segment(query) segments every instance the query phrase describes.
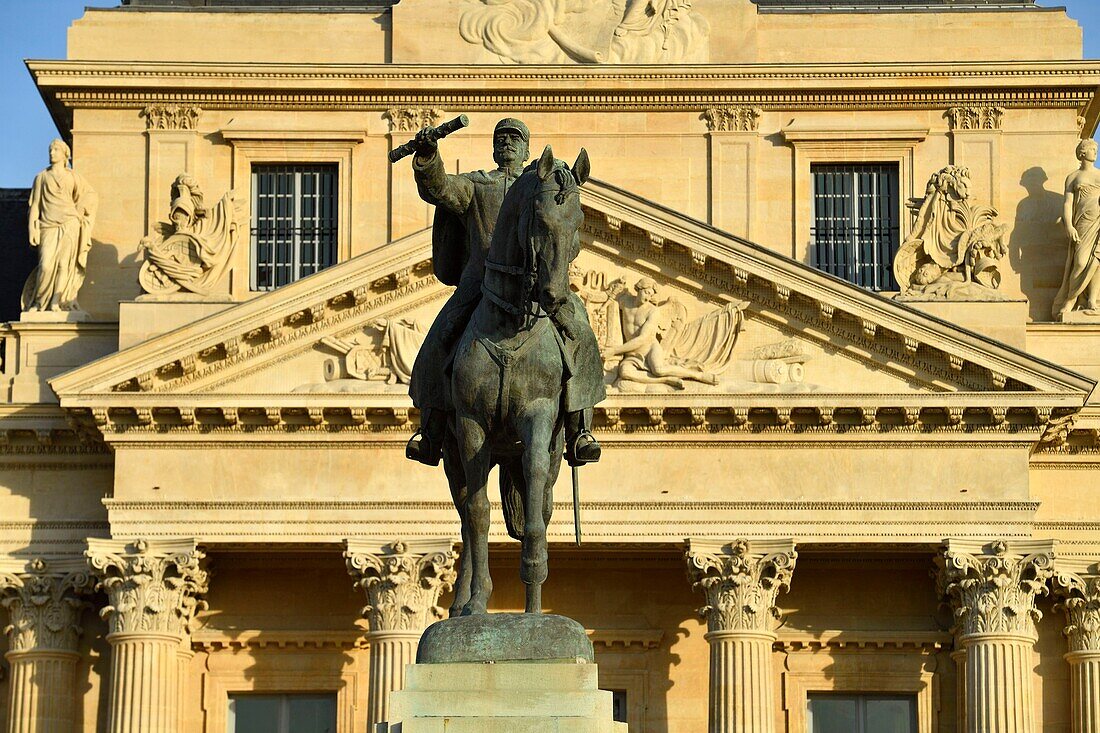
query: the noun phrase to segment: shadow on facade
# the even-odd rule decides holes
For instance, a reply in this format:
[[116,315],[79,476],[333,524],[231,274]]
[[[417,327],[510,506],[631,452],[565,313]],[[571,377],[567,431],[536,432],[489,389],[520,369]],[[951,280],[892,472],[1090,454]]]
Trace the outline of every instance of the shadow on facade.
[[1023,172],[1019,183],[1027,192],[1027,196],[1018,203],[1010,243],[1010,260],[1014,271],[1020,273],[1022,293],[1030,300],[1030,318],[1035,321],[1050,321],[1052,304],[1063,275],[1067,242],[1060,223],[1063,201],[1063,195],[1047,188],[1048,175],[1042,167],[1032,167]]

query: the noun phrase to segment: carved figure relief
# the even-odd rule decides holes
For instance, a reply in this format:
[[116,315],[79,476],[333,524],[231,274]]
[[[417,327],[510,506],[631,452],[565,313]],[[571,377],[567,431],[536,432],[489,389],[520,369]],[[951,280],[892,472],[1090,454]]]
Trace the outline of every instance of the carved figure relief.
[[898,299],[916,301],[936,300],[983,301],[1005,299],[998,291],[1001,280],[1000,261],[1007,253],[1006,226],[997,223],[998,213],[993,207],[976,204],[971,197],[969,169],[965,167],[947,166],[930,177],[924,198],[910,203],[911,208],[916,209],[916,221],[911,235],[902,245],[894,261],[893,269],[901,290]]
[[459,19],[460,34],[467,42],[482,46],[500,62],[520,64],[605,63],[705,63],[709,61],[709,23],[692,6],[692,0],[469,0]]
[[426,335],[426,330],[420,322],[406,318],[392,319],[379,318],[369,323],[364,332],[347,338],[329,337],[323,338],[320,343],[340,355],[339,360],[329,360],[324,365],[324,382],[304,385],[293,391],[300,392],[384,392],[405,393],[410,382],[413,364]]
[[22,309],[40,311],[78,311],[77,294],[84,282],[88,255],[92,243],[91,234],[95,219],[98,202],[96,193],[84,178],[69,167],[72,152],[64,141],[56,138],[49,146],[50,165],[35,177],[31,191],[29,206],[29,242],[39,250],[39,264],[28,278],[22,294]]
[[584,272],[575,266],[571,271],[571,286],[585,305],[605,362],[605,380],[611,388],[626,392],[661,392],[686,389],[712,391],[760,391],[762,385],[782,385],[786,389],[801,389],[804,378],[804,364],[810,357],[801,342],[794,339],[756,347],[739,356],[735,353],[748,301],[735,301],[711,310],[696,318],[689,318],[688,308],[674,297],[663,296],[658,285],[651,278],[643,277],[631,287],[624,277],[613,277],[598,271]]
[[157,235],[142,239],[141,244],[145,259],[139,271],[139,282],[145,292],[154,295],[168,295],[182,291],[204,296],[212,292],[225,275],[238,239],[241,202],[236,199],[233,191],[227,192],[217,204],[209,209],[205,207],[203,194],[196,180],[184,172],[172,183],[169,222],[159,224]]

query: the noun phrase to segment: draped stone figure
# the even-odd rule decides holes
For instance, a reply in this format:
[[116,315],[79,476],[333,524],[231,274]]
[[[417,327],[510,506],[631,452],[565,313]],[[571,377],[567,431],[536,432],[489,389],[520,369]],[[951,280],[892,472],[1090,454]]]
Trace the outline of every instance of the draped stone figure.
[[88,254],[97,206],[97,195],[85,179],[68,166],[72,151],[64,141],[55,138],[49,146],[50,166],[36,176],[32,186],[29,205],[29,241],[39,252],[39,264],[29,277],[22,296],[22,306],[24,311],[79,311],[77,295],[84,281]]
[[139,281],[145,292],[155,295],[165,295],[182,290],[201,295],[208,295],[224,277],[238,238],[238,204],[233,191],[228,191],[215,206],[206,209],[202,191],[193,177],[185,173],[178,176],[171,186],[170,224],[161,224],[158,236],[143,239],[141,244],[146,258],[139,272]]
[[1068,176],[1066,181],[1063,220],[1065,231],[1070,241],[1062,285],[1055,299],[1052,310],[1054,321],[1064,321],[1071,312],[1079,308],[1089,315],[1100,315],[1100,278],[1098,274],[1100,238],[1100,170],[1095,167],[1098,150],[1097,142],[1090,139],[1081,141],[1076,150],[1080,168]]

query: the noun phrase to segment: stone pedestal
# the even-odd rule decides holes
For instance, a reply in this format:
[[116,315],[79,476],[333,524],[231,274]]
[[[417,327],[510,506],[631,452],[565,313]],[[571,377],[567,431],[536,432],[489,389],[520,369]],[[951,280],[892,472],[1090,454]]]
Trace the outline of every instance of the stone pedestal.
[[405,688],[391,695],[388,721],[375,726],[376,733],[627,733],[626,723],[612,721],[612,693],[598,689],[598,675],[591,644],[581,624],[561,616],[537,614],[491,614],[450,619],[433,624],[423,635],[418,649],[417,664],[407,667]]
[[100,578],[99,587],[107,594],[109,603],[102,611],[110,624],[107,639],[112,647],[111,671],[108,692],[109,712],[107,729],[108,733],[174,733],[181,729],[179,712],[181,648],[195,613],[203,604],[198,597],[207,591],[207,572],[200,566],[205,554],[197,550],[195,540],[151,542],[90,539],[87,554],[90,565]]
[[392,694],[390,710],[391,721],[376,726],[375,733],[627,733],[627,724],[612,721],[612,692],[598,690],[598,671],[596,665],[582,662],[555,663],[517,662],[497,664],[482,663],[418,664],[408,667],[405,689]]
[[369,623],[369,683],[368,722],[371,726],[388,719],[390,693],[405,686],[405,667],[414,661],[421,633],[430,622],[444,617],[444,612],[437,604],[441,595],[450,589],[455,579],[456,540],[446,538],[408,542],[387,542],[364,540],[346,540],[344,555],[348,571],[355,579],[355,585],[365,591],[368,602],[363,611]]
[[5,561],[0,568],[0,605],[6,607],[10,615],[8,660],[10,668],[7,733],[71,733],[75,728],[75,706],[78,699],[76,677],[81,613],[86,604],[79,595],[92,590],[91,578],[81,558],[70,561],[47,563],[41,560],[23,561]]
[[940,593],[946,597],[954,610],[956,647],[965,653],[965,699],[961,702],[965,707],[967,733],[1032,733],[1037,730],[1033,692],[1034,645],[1038,638],[1036,623],[1042,615],[1035,605],[1036,597],[1047,592],[1046,583],[1053,573],[1053,541],[992,542],[985,544],[972,541],[948,540],[942,554],[937,560],[940,567],[938,582]]
[[777,710],[772,667],[772,646],[776,638],[772,627],[777,616],[776,601],[779,592],[788,588],[797,557],[793,540],[749,541],[741,539],[731,543],[690,539],[687,552],[689,574],[695,588],[706,593],[707,605],[700,610],[707,616],[709,633],[705,636],[710,645],[709,733],[774,733]]

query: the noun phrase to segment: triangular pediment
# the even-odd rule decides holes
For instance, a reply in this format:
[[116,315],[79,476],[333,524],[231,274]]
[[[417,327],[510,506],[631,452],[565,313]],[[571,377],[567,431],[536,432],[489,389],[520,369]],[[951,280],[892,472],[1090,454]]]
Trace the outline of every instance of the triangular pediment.
[[[1003,424],[1012,411],[1028,411],[1037,427],[1056,414],[1079,409],[1095,384],[1087,378],[865,290],[604,183],[592,181],[584,187],[584,248],[574,267],[574,285],[585,302],[596,333],[605,346],[621,344],[651,307],[660,321],[665,354],[631,354],[608,361],[609,397],[599,414],[611,423],[638,412],[650,424],[681,412],[689,425],[720,418],[742,425],[753,411],[767,410],[780,425],[807,411],[823,424],[832,424],[834,409],[851,412],[859,425],[894,414],[901,424],[913,425],[930,408],[957,425],[966,411],[987,411],[991,425]],[[422,231],[305,279],[71,371],[51,381],[63,407],[101,429],[117,419],[137,426],[213,424],[227,428],[255,418],[260,424],[318,426],[338,414],[346,423],[359,426],[378,413],[399,425],[408,420],[407,371],[423,333],[451,290],[432,276],[430,231]],[[648,301],[640,297],[638,282],[649,279],[657,289]]]

